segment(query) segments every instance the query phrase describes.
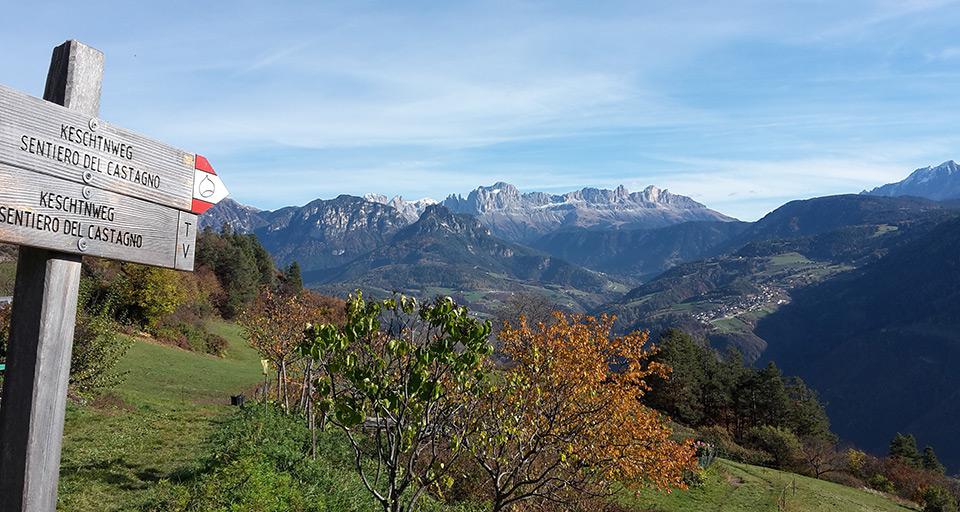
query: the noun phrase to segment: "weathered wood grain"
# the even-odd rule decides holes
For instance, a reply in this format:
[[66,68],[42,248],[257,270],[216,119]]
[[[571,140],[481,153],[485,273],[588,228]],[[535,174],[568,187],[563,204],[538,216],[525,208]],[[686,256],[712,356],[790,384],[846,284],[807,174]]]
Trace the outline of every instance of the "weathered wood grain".
[[[56,508],[58,482],[66,399],[75,323],[81,264],[80,256],[21,246],[19,253],[2,404],[0,408],[0,509],[7,511],[34,512],[53,512]],[[55,49],[47,81],[46,99],[60,101],[90,116],[97,116],[103,66],[103,53],[74,41],[69,41]]]
[[192,269],[192,251],[182,255],[181,239],[192,246],[192,239],[182,237],[195,236],[195,228],[188,233],[181,229],[181,213],[186,215],[185,222],[192,222],[195,227],[196,216],[167,207],[103,190],[85,187],[89,197],[85,196],[84,186],[47,175],[35,173],[5,164],[0,164],[0,240],[20,245],[171,268]]
[[[97,120],[95,116],[71,110],[0,85],[0,162],[102,189],[186,211],[191,211],[194,182],[194,154],[171,147],[125,129]],[[81,103],[91,101],[78,92],[65,98]],[[103,138],[103,144],[89,144],[90,136]],[[121,177],[124,172],[129,176],[142,176],[140,180]]]
[[39,249],[22,248],[18,259],[2,405],[0,409],[0,510],[15,512],[53,512],[56,508],[56,502],[65,408],[75,322],[81,262],[81,256],[66,255]]
[[[76,41],[71,40],[55,48],[51,60],[44,91],[44,100],[80,113],[96,116],[99,111],[102,78],[104,66],[104,56],[102,52]],[[75,87],[70,84],[86,84],[81,87]]]

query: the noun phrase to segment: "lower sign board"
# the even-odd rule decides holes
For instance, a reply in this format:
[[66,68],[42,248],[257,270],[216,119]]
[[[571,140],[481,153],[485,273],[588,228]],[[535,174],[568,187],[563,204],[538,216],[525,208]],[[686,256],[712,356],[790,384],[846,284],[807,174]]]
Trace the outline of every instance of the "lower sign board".
[[0,163],[0,240],[15,244],[184,270],[193,270],[197,220],[196,215],[154,203],[125,196],[109,191],[85,186],[51,176]]

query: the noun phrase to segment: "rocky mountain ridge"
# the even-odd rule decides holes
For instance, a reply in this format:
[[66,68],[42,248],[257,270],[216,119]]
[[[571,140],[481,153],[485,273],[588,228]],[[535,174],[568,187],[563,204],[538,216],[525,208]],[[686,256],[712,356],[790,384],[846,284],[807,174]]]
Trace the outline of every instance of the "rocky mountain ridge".
[[960,198],[960,165],[951,160],[936,166],[932,166],[916,169],[906,178],[899,182],[887,184],[861,193],[868,195],[893,197],[894,196],[911,196],[920,197],[937,201]]
[[524,243],[529,243],[546,234],[569,228],[586,228],[651,229],[691,221],[729,221],[736,220],[712,210],[688,197],[671,193],[651,185],[639,192],[630,192],[622,185],[613,190],[589,188],[558,195],[541,192],[522,193],[510,183],[498,182],[491,186],[479,187],[464,197],[460,195],[450,195],[442,203],[453,212],[475,215],[497,236],[504,239]]
[[348,292],[358,287],[380,296],[395,291],[426,297],[438,294],[457,296],[459,300],[470,303],[474,311],[490,313],[496,310],[497,304],[515,293],[526,292],[550,296],[562,307],[577,311],[582,311],[597,304],[618,286],[602,275],[522,245],[498,239],[474,216],[453,213],[442,205],[430,205],[417,222],[398,231],[390,240],[341,267],[324,271],[304,273],[304,281],[315,288],[332,293]]
[[[687,197],[651,186],[640,192],[629,192],[623,185],[612,190],[586,188],[560,195],[537,192],[522,193],[512,185],[500,182],[488,187],[478,187],[466,197],[452,195],[440,203],[452,212],[472,215],[495,236],[506,241],[529,244],[544,235],[570,229],[654,229],[690,221],[734,221]],[[281,266],[297,258],[304,270],[328,268],[342,264],[387,240],[399,229],[416,222],[429,207],[439,203],[428,198],[408,202],[399,196],[390,199],[380,194],[368,194],[362,198],[344,195],[330,200],[317,200],[300,207],[287,207],[272,211],[263,211],[226,199],[201,217],[200,226],[220,230],[226,226],[239,233],[256,233]]]

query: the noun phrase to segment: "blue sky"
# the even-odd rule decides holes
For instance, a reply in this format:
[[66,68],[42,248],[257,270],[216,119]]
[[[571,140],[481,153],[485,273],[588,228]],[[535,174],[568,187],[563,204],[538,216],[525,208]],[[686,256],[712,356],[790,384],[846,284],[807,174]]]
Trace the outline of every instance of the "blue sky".
[[238,201],[268,209],[346,193],[442,197],[502,180],[526,190],[561,192],[588,186],[639,190],[650,183],[692,197],[725,213],[750,221],[791,199],[853,192],[903,178],[913,169],[960,157],[960,37],[960,3],[948,1],[901,1],[547,2],[196,2],[56,2],[8,0],[0,28],[0,83],[41,96],[51,48],[72,37],[106,52],[102,118],[209,157]]

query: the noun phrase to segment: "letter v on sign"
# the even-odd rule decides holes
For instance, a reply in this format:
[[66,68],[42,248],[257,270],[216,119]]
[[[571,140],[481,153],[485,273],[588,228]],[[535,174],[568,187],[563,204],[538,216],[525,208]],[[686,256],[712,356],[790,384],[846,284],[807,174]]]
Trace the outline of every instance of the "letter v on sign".
[[193,192],[192,212],[199,215],[203,213],[229,195],[227,189],[206,158],[200,155],[195,155],[195,172]]

